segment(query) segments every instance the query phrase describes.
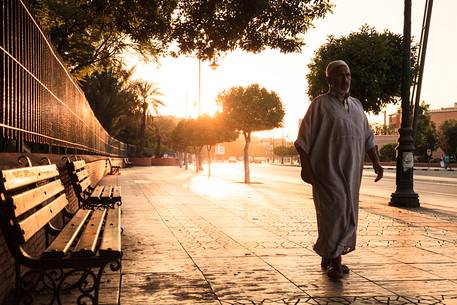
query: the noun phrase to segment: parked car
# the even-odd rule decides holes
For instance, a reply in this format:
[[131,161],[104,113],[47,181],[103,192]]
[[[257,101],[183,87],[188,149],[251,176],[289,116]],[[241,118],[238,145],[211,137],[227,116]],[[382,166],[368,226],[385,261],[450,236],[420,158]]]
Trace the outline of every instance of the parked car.
[[237,160],[235,156],[231,156],[228,158],[228,162],[231,163],[236,163]]

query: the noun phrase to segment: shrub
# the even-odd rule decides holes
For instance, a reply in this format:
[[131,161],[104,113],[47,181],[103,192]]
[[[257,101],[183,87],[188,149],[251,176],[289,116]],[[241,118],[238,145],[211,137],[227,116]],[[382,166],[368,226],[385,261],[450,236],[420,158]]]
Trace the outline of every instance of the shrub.
[[397,143],[390,143],[383,146],[382,146],[379,152],[380,154],[380,160],[383,161],[394,161],[396,158],[396,151],[395,147],[397,146]]

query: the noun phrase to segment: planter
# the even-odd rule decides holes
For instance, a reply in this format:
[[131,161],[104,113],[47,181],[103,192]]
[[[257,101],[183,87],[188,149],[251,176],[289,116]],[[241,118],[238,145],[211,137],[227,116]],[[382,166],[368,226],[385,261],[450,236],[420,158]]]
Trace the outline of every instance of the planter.
[[179,160],[175,158],[151,158],[151,165],[154,166],[178,166],[179,164]]
[[130,159],[134,166],[151,166],[151,157],[132,157]]

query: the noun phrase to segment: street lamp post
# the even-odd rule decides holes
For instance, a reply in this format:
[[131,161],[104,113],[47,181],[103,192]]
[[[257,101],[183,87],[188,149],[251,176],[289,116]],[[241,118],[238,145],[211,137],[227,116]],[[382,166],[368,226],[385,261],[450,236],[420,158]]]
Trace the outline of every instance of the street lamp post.
[[413,162],[414,140],[412,136],[412,132],[410,114],[410,79],[411,63],[410,59],[411,45],[411,0],[405,0],[404,17],[403,51],[402,68],[401,96],[402,102],[402,116],[401,127],[399,130],[400,136],[398,140],[396,166],[396,191],[391,194],[391,199],[388,205],[403,207],[420,207],[418,194],[414,192],[413,185]]
[[198,115],[200,118],[201,114],[201,61],[202,60],[198,59]]
[[[198,115],[200,118],[201,114],[201,60],[199,57],[198,62]],[[219,66],[214,58],[213,59],[210,65],[209,66],[212,70],[216,70],[218,66]]]

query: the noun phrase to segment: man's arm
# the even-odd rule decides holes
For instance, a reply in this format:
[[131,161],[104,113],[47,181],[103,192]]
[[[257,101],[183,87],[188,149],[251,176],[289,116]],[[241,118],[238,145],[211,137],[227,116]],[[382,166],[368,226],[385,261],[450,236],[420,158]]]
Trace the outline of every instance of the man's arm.
[[383,175],[383,168],[380,162],[377,151],[376,146],[374,146],[374,147],[367,151],[367,153],[371,161],[372,161],[374,170],[377,175],[376,179],[375,177],[375,182],[376,182],[382,179]]
[[297,145],[296,147],[298,152],[299,152],[301,165],[301,177],[303,181],[310,184],[314,184],[314,176],[311,167],[309,155],[305,152]]

